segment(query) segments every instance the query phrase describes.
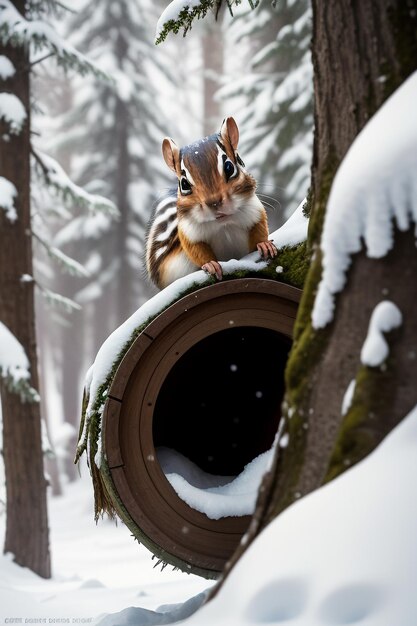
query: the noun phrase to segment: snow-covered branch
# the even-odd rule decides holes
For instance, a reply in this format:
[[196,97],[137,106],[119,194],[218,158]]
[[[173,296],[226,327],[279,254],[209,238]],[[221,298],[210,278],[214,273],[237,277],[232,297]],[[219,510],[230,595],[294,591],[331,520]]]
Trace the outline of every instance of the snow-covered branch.
[[51,25],[40,19],[29,20],[22,16],[10,0],[0,0],[0,42],[4,45],[32,45],[35,52],[46,49],[55,55],[57,63],[65,69],[73,69],[82,75],[91,74],[103,80],[111,81],[110,77],[97,66],[64,40]]
[[41,294],[50,305],[58,308],[62,309],[68,313],[71,313],[77,310],[81,310],[81,306],[73,300],[49,289],[42,285],[38,282],[35,283]]
[[103,211],[115,217],[119,214],[117,208],[110,200],[98,195],[89,193],[79,186],[74,183],[67,175],[57,161],[48,155],[32,148],[32,154],[35,160],[36,165],[48,187],[50,187],[66,202],[71,202],[83,207],[94,212],[99,211]]
[[39,402],[40,398],[38,392],[29,384],[30,376],[30,367],[29,360],[23,347],[14,335],[1,321],[0,324],[0,375],[4,380],[8,388],[11,392],[19,394],[22,402]]
[[[191,28],[194,20],[204,18],[209,11],[213,11],[217,17],[222,4],[224,0],[172,0],[163,12],[158,20],[156,30],[155,43],[158,44],[164,41],[170,32],[177,34],[181,28],[183,30],[184,36]],[[241,4],[241,0],[225,0],[230,12],[232,12],[232,6]],[[248,0],[251,8],[255,8],[259,4],[259,0]]]
[[49,256],[59,264],[65,272],[75,276],[85,277],[89,277],[90,273],[78,262],[74,259],[70,257],[54,246],[51,245],[36,232],[32,231],[33,236],[44,248]]

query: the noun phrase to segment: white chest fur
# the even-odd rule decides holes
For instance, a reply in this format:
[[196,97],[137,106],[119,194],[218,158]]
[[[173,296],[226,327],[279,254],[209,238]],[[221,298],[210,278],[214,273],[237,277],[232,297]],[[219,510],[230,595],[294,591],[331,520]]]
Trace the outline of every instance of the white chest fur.
[[204,242],[210,245],[217,260],[222,261],[233,259],[238,259],[250,252],[249,247],[249,233],[252,227],[260,221],[263,206],[257,196],[254,195],[241,204],[236,202],[235,212],[226,219],[218,220],[214,218],[208,221],[197,221],[192,215],[183,217],[179,225],[185,236],[193,243]]
[[228,225],[225,224],[208,242],[211,246],[217,260],[222,261],[226,261],[232,259],[238,259],[245,255],[249,252],[249,243],[248,230],[232,224]]

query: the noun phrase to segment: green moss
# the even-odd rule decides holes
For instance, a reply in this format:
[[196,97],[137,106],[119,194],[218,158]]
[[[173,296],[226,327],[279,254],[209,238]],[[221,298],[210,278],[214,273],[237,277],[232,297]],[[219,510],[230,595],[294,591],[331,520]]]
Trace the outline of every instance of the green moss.
[[322,257],[319,245],[328,197],[333,179],[339,163],[335,157],[331,155],[324,170],[321,188],[314,198],[310,190],[305,209],[310,215],[308,240],[305,245],[305,257],[308,261],[309,268],[304,281],[303,291],[294,328],[294,338],[285,372],[286,391],[284,400],[285,414],[285,430],[289,435],[289,444],[282,456],[280,473],[285,476],[281,479],[281,485],[278,496],[275,500],[275,515],[282,511],[301,495],[298,491],[298,483],[304,460],[309,424],[308,402],[310,397],[312,376],[329,340],[332,326],[317,330],[312,327],[311,314],[322,271]]
[[319,245],[321,237],[327,203],[334,177],[339,166],[340,162],[334,150],[330,148],[328,157],[322,169],[321,178],[319,182],[320,188],[315,192],[315,196],[311,190],[307,199],[307,208],[310,212],[308,235],[308,242],[309,248],[313,250]]
[[[261,275],[303,289],[305,280],[310,264],[310,257],[307,250],[307,244],[304,242],[296,246],[291,247],[287,246],[280,249],[276,258],[268,264],[267,268],[256,275]],[[278,273],[277,268],[280,270]]]
[[327,483],[364,458],[373,450],[382,438],[383,420],[377,420],[376,415],[380,416],[387,412],[387,397],[383,390],[390,390],[392,385],[392,370],[386,362],[383,367],[373,368],[362,366],[358,372],[356,379],[356,385],[350,408],[344,417],[337,437],[324,482]]

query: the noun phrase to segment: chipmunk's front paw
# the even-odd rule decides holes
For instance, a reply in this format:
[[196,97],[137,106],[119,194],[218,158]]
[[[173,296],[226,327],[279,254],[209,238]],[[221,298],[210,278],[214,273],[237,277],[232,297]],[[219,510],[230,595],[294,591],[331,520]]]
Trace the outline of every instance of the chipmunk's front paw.
[[261,258],[266,259],[271,258],[271,259],[277,256],[278,252],[278,251],[275,245],[272,241],[265,241],[257,244],[257,249],[261,257]]
[[215,275],[219,281],[222,280],[222,269],[220,265],[217,261],[212,261],[205,263],[202,267],[202,269],[207,273],[211,275]]

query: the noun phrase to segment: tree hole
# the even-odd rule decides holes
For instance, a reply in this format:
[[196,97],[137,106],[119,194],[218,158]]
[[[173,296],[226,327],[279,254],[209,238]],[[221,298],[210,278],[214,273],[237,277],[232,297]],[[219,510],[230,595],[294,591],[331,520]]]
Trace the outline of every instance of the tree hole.
[[163,446],[178,452],[194,463],[204,472],[221,476],[236,476],[241,473],[246,465],[260,454],[270,449],[277,431],[284,391],[284,372],[291,343],[289,338],[270,329],[255,327],[232,327],[204,338],[183,354],[168,373],[158,395],[153,417],[153,439],[155,448]]

